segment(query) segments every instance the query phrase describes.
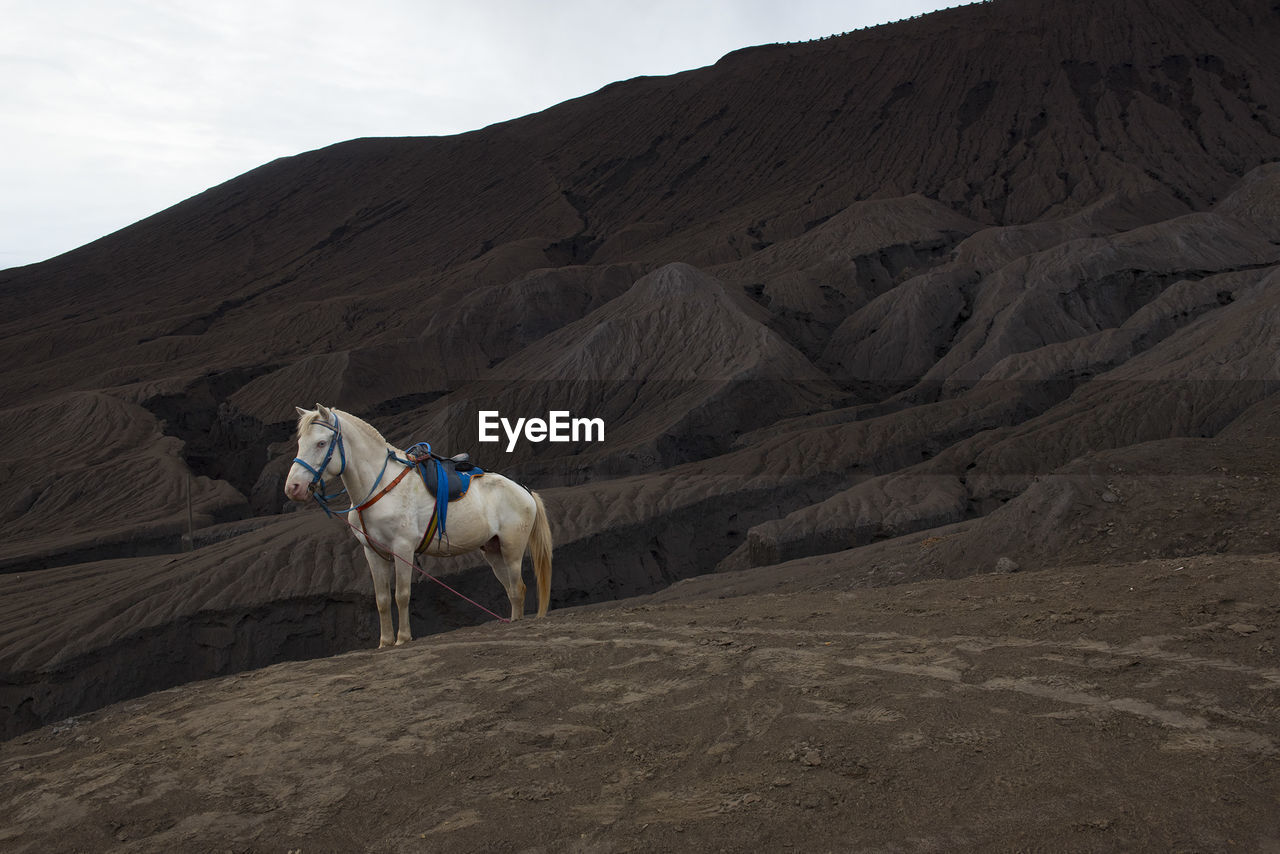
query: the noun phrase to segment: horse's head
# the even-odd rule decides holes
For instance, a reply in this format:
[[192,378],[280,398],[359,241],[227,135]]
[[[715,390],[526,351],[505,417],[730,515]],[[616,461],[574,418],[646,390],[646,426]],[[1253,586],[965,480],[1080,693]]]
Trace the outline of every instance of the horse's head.
[[324,498],[324,483],[326,479],[339,477],[346,468],[346,456],[337,415],[327,407],[317,404],[316,410],[307,410],[296,408],[299,415],[297,454],[287,476],[284,488],[285,496],[293,501],[302,502],[308,500],[318,490],[320,499]]

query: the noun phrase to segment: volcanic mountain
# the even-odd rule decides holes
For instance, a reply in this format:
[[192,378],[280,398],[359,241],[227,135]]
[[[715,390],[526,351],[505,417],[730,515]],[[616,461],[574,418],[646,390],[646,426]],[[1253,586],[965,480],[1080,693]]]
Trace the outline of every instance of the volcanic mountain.
[[[313,510],[287,513],[280,486],[293,454],[294,406],[324,402],[360,414],[401,447],[422,439],[521,481],[545,495],[557,544],[554,607],[619,599],[717,570],[760,593],[774,584],[864,586],[1074,563],[1278,550],[1275,489],[1251,488],[1247,507],[1222,483],[1238,476],[1275,483],[1260,461],[1280,426],[1275,400],[1280,289],[1280,9],[1270,0],[995,0],[807,43],[747,47],[702,70],[621,82],[538,114],[449,138],[359,139],[269,163],[128,228],[45,263],[0,272],[0,425],[8,487],[0,501],[0,700],[6,736],[138,693],[212,675],[368,645],[373,618],[368,577],[351,536]],[[534,417],[555,409],[606,421],[606,442],[504,446],[477,442],[477,409]],[[469,606],[422,587],[414,597],[417,634],[476,622]],[[440,564],[462,591],[495,605],[502,594],[481,560]]]

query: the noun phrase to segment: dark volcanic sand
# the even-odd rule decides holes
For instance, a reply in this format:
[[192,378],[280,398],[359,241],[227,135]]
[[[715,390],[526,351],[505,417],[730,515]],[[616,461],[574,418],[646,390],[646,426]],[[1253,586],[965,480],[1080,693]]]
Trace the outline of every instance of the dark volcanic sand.
[[54,725],[0,745],[3,844],[7,851],[768,851],[1273,851],[1280,847],[1280,674],[1274,651],[1280,639],[1280,560],[1264,556],[1150,561],[917,583],[888,589],[720,597],[715,577],[679,584],[661,598],[557,612],[545,620],[460,630],[395,649],[272,667],[150,695]]

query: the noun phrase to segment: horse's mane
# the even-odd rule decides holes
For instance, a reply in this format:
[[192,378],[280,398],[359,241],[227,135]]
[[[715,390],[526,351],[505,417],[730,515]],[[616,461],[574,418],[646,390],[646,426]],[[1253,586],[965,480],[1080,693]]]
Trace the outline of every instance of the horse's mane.
[[[330,407],[330,410],[338,416],[342,430],[347,433],[352,427],[383,444],[389,444],[380,432],[374,426],[354,415],[342,410]],[[318,409],[305,412],[299,419],[297,430],[299,436],[320,418]]]
[[344,411],[330,408],[340,417],[340,422],[344,431],[353,426],[373,439],[380,444],[389,444],[379,430],[372,425],[356,416]]
[[319,415],[318,410],[309,410],[300,415],[295,436],[301,436],[304,431],[308,428],[318,419]]

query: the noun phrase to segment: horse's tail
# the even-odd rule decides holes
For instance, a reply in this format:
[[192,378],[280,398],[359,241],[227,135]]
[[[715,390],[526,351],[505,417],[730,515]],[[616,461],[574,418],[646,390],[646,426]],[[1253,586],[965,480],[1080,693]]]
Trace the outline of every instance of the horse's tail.
[[529,491],[536,504],[536,514],[529,542],[529,549],[531,554],[537,582],[538,594],[538,617],[545,616],[549,607],[551,587],[552,565],[552,539],[544,504],[537,492]]

